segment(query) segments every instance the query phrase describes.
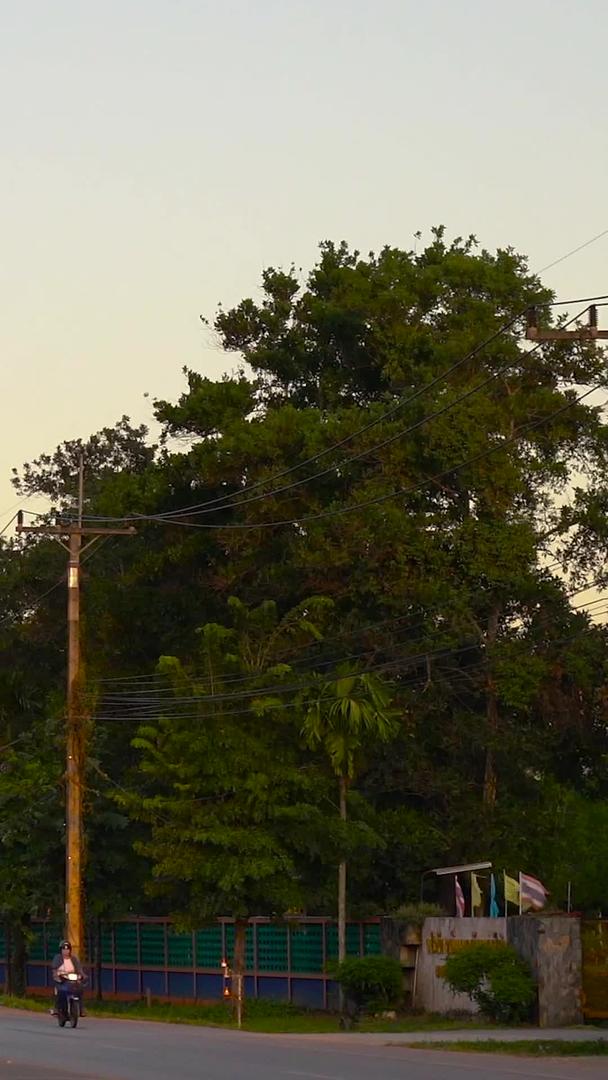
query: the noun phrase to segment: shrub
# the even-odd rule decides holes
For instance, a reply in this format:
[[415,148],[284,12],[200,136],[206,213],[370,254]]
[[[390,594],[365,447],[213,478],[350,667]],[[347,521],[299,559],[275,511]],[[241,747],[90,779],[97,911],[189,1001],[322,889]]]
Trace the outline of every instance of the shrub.
[[368,956],[359,958],[348,958],[334,968],[332,973],[348,997],[354,1004],[358,1010],[365,1009],[372,1011],[393,1007],[398,1004],[402,994],[402,971],[398,960],[388,956]]
[[510,945],[497,941],[496,945],[485,943],[472,943],[447,958],[442,975],[453,992],[465,993],[477,1003],[481,1012],[493,1020],[501,1022],[522,1022],[529,1018],[536,995],[536,989],[529,968]]
[[446,912],[440,905],[434,903],[424,902],[410,903],[402,905],[396,910],[393,917],[413,925],[421,927],[426,918],[434,917],[445,916]]

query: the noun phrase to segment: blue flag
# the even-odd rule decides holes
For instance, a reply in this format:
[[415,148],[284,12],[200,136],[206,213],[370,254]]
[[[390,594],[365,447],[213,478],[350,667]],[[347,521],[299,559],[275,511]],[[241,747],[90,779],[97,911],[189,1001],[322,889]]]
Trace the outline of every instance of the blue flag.
[[496,896],[496,886],[494,874],[491,874],[490,885],[490,917],[494,918],[498,918],[500,914]]

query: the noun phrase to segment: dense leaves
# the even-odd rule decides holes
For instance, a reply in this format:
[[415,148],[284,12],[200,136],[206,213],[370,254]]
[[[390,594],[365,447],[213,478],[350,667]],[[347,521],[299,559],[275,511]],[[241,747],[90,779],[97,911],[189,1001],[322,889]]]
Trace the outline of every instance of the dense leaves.
[[[317,913],[336,909],[336,866],[348,859],[350,912],[387,910],[417,896],[422,869],[443,862],[482,858],[540,875],[558,903],[572,880],[575,904],[593,910],[605,906],[607,858],[600,841],[608,792],[605,631],[577,605],[576,589],[605,577],[607,426],[591,386],[606,388],[605,355],[590,341],[530,345],[524,342],[522,312],[536,303],[541,325],[556,324],[550,294],[512,249],[486,252],[471,238],[448,241],[440,228],[418,253],[389,248],[365,257],[343,244],[324,243],[309,275],[269,268],[258,293],[211,319],[217,339],[238,371],[217,381],[190,370],[179,400],[155,402],[163,436],[157,449],[129,419],[39,457],[14,477],[18,492],[46,495],[62,515],[73,513],[80,453],[86,462],[86,516],[134,521],[138,534],[93,548],[83,570],[85,670],[98,704],[90,743],[87,896],[91,911],[167,910],[193,922],[223,910],[242,916],[304,907]],[[0,540],[0,713],[6,742],[27,732],[42,793],[51,762],[59,809],[65,644],[62,580],[65,555],[53,541]],[[33,875],[17,907],[40,913],[61,888],[51,875],[41,889]],[[52,813],[36,833],[45,850],[59,851],[63,831]],[[112,895],[107,881],[126,867],[134,843],[140,860],[127,888]],[[27,880],[30,872],[11,847],[8,859]],[[334,776],[344,781],[341,814]],[[22,788],[6,795],[16,809]]]
[[530,970],[511,945],[499,941],[492,943],[468,944],[458,952],[448,956],[441,975],[454,993],[465,993],[478,1005],[481,1012],[491,1020],[503,1023],[521,1023],[530,1019],[531,1011],[536,998],[536,989]]

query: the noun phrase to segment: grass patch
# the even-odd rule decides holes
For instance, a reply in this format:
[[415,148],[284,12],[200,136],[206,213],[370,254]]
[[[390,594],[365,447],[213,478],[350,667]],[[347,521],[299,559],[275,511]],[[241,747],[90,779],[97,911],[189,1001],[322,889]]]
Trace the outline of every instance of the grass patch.
[[35,1012],[41,1012],[48,1011],[51,999],[44,999],[32,997],[17,997],[13,995],[0,994],[0,1006]]
[[[208,1005],[166,1003],[153,999],[150,1008],[144,1001],[120,1002],[110,1000],[98,1002],[92,998],[84,998],[88,1016],[112,1019],[128,1019],[179,1024],[235,1028],[231,1007],[222,1002]],[[318,1034],[335,1033],[341,1030],[338,1014],[329,1012],[302,1009],[285,1003],[250,999],[245,1002],[243,1029],[251,1032],[285,1034]],[[412,1032],[489,1029],[488,1022],[476,1017],[448,1018],[433,1014],[402,1014],[394,1020],[364,1018],[351,1034],[356,1037],[357,1032],[393,1034]],[[32,997],[20,998],[0,994],[0,1006],[48,1013],[52,1003],[51,997]]]
[[[181,1024],[236,1028],[231,1007],[221,1002],[210,1005],[180,1005],[153,1001],[149,1008],[145,1002],[121,1003],[108,1001],[100,1003],[92,1001],[87,1007],[89,1014],[110,1018],[131,1019]],[[252,999],[244,1004],[243,1029],[254,1032],[279,1033],[322,1033],[338,1031],[338,1018],[332,1013],[303,1010],[287,1004]]]
[[371,1019],[362,1020],[358,1028],[360,1032],[383,1033],[393,1032],[398,1033],[433,1031],[470,1030],[493,1030],[500,1026],[478,1016],[447,1017],[437,1014],[404,1014],[391,1021],[383,1019]]
[[[85,1007],[88,1016],[112,1019],[126,1019],[181,1024],[232,1028],[236,1027],[231,1007],[222,1002],[208,1005],[166,1003],[153,1000],[149,1008],[145,1001],[121,1002],[108,1000],[99,1002],[91,998],[85,998]],[[322,1011],[316,1012],[302,1009],[282,1003],[252,999],[245,1004],[244,1030],[272,1033],[325,1033],[340,1030],[337,1014]],[[52,1005],[52,997],[29,997],[21,998],[0,994],[0,1006],[37,1012],[47,1013]]]
[[608,1040],[545,1040],[539,1039],[510,1041],[498,1040],[475,1040],[421,1042],[405,1044],[411,1049],[446,1050],[460,1052],[489,1054],[496,1053],[516,1056],[551,1057],[608,1056]]

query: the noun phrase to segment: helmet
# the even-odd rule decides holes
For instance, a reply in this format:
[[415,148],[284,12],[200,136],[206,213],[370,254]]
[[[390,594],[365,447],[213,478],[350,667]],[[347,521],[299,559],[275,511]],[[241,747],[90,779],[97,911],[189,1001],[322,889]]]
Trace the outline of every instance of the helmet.
[[71,944],[69,941],[65,940],[60,943],[60,950],[62,950],[66,948],[71,950]]

